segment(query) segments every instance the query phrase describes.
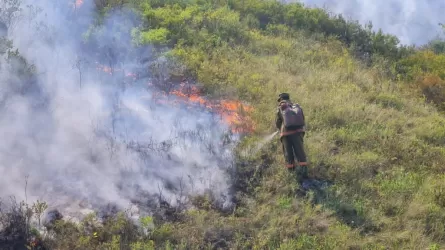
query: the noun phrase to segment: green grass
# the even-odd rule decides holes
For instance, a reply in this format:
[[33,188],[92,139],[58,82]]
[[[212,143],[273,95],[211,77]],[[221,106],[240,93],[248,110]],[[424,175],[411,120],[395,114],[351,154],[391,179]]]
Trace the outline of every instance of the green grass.
[[[230,246],[237,248],[245,241],[252,241],[252,248],[311,249],[383,249],[387,247],[399,249],[425,249],[436,244],[443,247],[445,233],[440,225],[444,217],[437,203],[433,189],[425,187],[442,178],[441,169],[445,161],[445,150],[439,146],[444,137],[442,124],[445,120],[434,108],[406,92],[401,84],[379,76],[378,69],[363,67],[335,42],[322,43],[304,36],[293,38],[257,34],[253,43],[233,48],[223,47],[207,56],[203,56],[200,63],[193,62],[198,50],[194,47],[178,48],[174,50],[210,90],[221,91],[227,87],[234,88],[239,97],[248,101],[255,107],[254,119],[258,123],[259,135],[273,130],[274,106],[278,92],[290,92],[293,100],[301,104],[306,111],[308,126],[306,145],[311,164],[310,171],[312,175],[335,182],[327,196],[316,200],[294,197],[296,185],[283,167],[281,147],[270,147],[264,153],[274,160],[264,172],[260,183],[248,199],[247,210],[242,217],[235,217],[234,222],[245,218],[253,224],[237,225],[249,229],[249,240],[245,238],[230,241]],[[226,220],[227,218],[214,215],[215,220]],[[423,198],[424,202],[419,201],[420,192]]]
[[[264,134],[273,129],[274,107],[278,92],[289,92],[305,109],[308,122],[306,145],[311,164],[310,171],[312,175],[335,182],[325,197],[295,198],[295,190],[297,185],[284,169],[282,152],[276,141],[263,152],[274,160],[262,174],[260,183],[251,194],[246,195],[241,215],[234,215],[229,218],[206,212],[204,216],[211,216],[211,220],[200,220],[195,218],[178,228],[199,228],[203,230],[210,222],[230,225],[233,231],[247,231],[244,235],[231,239],[227,244],[234,248],[250,247],[260,249],[384,249],[388,247],[398,249],[425,249],[436,244],[442,247],[445,234],[441,223],[445,218],[440,209],[441,199],[431,186],[443,177],[440,170],[445,162],[445,150],[439,146],[444,137],[442,124],[445,120],[433,107],[424,104],[422,100],[406,93],[400,83],[376,77],[379,73],[376,69],[362,67],[335,43],[321,43],[306,37],[294,38],[259,36],[259,43],[249,45],[250,52],[243,48],[224,48],[204,58],[200,64],[190,63],[196,56],[194,47],[173,50],[181,55],[184,62],[196,72],[198,79],[210,89],[222,90],[227,86],[235,88],[240,97],[251,102],[255,109],[254,118],[258,125],[260,134]],[[271,55],[256,54],[264,48],[276,51]],[[194,247],[202,244],[203,240],[193,242]],[[197,237],[205,235],[203,231],[196,231]],[[237,224],[245,219],[248,223]]]

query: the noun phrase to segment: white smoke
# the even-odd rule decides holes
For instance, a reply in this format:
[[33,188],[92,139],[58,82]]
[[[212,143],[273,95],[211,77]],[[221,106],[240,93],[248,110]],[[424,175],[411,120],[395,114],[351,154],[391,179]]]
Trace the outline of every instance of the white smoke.
[[[308,6],[324,8],[336,14],[341,14],[348,19],[357,20],[363,25],[371,21],[373,25],[374,30],[382,29],[383,32],[395,35],[399,38],[402,44],[422,45],[439,36],[443,37],[443,32],[438,23],[445,23],[445,1],[439,0],[420,1],[418,0],[325,0],[298,0]],[[288,2],[296,2],[294,1],[285,1]]]
[[[131,200],[140,198],[140,194],[155,195],[161,193],[168,202],[176,203],[179,195],[203,194],[209,190],[219,199],[229,196],[230,181],[227,173],[232,163],[231,144],[226,145],[221,139],[226,136],[228,128],[212,114],[197,107],[189,109],[182,105],[160,105],[151,97],[155,90],[146,84],[156,80],[149,70],[150,65],[157,62],[151,48],[131,48],[130,30],[138,24],[137,18],[128,11],[118,11],[107,15],[93,45],[82,43],[82,38],[93,18],[92,1],[87,1],[75,12],[68,2],[47,0],[35,1],[22,2],[23,13],[9,25],[8,37],[23,56],[36,66],[36,77],[28,79],[19,73],[15,63],[6,63],[5,55],[0,63],[0,104],[0,197],[13,195],[20,199],[25,199],[25,176],[29,176],[27,188],[27,201],[43,200],[54,206],[69,206],[61,203],[85,200],[96,205],[103,205],[110,202],[127,208]],[[148,76],[133,82],[121,72],[109,76],[97,69],[97,62],[114,67],[135,71],[140,69]],[[41,13],[33,14],[26,4],[41,8]],[[158,66],[157,76],[168,74],[167,69]],[[159,83],[163,81],[162,77],[157,77]]]

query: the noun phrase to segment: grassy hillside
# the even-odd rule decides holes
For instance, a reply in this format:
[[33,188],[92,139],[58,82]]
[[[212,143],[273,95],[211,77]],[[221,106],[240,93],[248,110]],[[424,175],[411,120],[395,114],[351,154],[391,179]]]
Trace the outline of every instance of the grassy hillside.
[[[171,48],[168,56],[180,60],[187,68],[180,73],[202,83],[207,93],[216,96],[234,96],[254,106],[252,117],[257,125],[255,134],[247,136],[240,145],[239,152],[254,144],[265,135],[274,131],[273,121],[277,95],[286,92],[305,109],[308,122],[308,132],[305,140],[310,163],[310,175],[333,183],[325,193],[310,192],[304,197],[296,195],[298,185],[284,168],[281,146],[276,138],[260,152],[246,156],[239,153],[237,207],[234,212],[226,214],[214,209],[205,197],[196,201],[197,209],[182,213],[174,220],[154,220],[154,227],[147,236],[143,236],[122,217],[113,218],[103,227],[93,226],[91,218],[78,227],[69,223],[59,223],[55,229],[55,239],[46,242],[56,249],[119,249],[119,246],[132,244],[132,249],[216,249],[379,249],[441,249],[445,247],[445,177],[443,169],[445,165],[445,119],[438,108],[445,99],[443,70],[444,54],[430,47],[420,49],[397,46],[397,39],[330,15],[318,9],[308,9],[298,4],[287,6],[267,0],[191,1],[172,0],[168,1],[145,0],[129,5],[144,16],[144,27],[133,31],[135,42]],[[421,93],[436,104],[427,103]]]

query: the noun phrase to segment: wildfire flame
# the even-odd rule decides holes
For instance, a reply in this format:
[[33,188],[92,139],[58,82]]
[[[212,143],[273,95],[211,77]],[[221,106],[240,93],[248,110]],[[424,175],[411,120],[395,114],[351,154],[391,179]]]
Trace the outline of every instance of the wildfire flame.
[[[255,126],[249,115],[253,110],[253,108],[237,100],[226,100],[212,101],[205,98],[201,90],[197,86],[182,82],[177,89],[175,89],[167,93],[159,91],[155,92],[152,97],[157,103],[169,104],[169,102],[163,98],[169,95],[173,95],[184,101],[187,104],[197,104],[210,110],[220,115],[224,122],[225,122],[230,126],[233,133],[251,133],[255,131]],[[113,69],[109,67],[98,64],[97,69],[109,74],[113,74],[115,72],[121,72],[123,69]],[[129,72],[124,74],[127,77],[131,77],[135,80],[137,79],[137,75],[133,73]],[[150,82],[148,85],[152,85]]]
[[253,111],[253,108],[239,101],[235,100],[226,100],[212,101],[208,100],[203,97],[201,91],[197,87],[192,85],[188,85],[185,83],[181,83],[180,88],[176,90],[171,91],[170,93],[185,100],[193,103],[197,103],[219,114],[226,123],[230,125],[232,132],[237,133],[250,133],[254,131],[254,127],[253,121],[249,118],[248,114]]
[[[98,64],[96,68],[101,71],[102,71],[111,75],[116,72],[121,72],[124,70],[120,69],[113,69],[113,68],[101,65],[96,62],[96,64]],[[136,80],[137,79],[137,75],[131,72],[126,72],[125,75],[126,77],[130,77],[134,79],[132,80]]]

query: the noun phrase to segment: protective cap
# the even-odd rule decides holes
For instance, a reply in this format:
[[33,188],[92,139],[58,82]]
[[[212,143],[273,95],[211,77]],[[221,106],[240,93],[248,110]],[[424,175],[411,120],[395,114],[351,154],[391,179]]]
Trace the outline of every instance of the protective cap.
[[279,99],[278,97],[277,102],[280,102],[282,100],[289,100],[290,96],[288,93],[283,93],[279,94]]

